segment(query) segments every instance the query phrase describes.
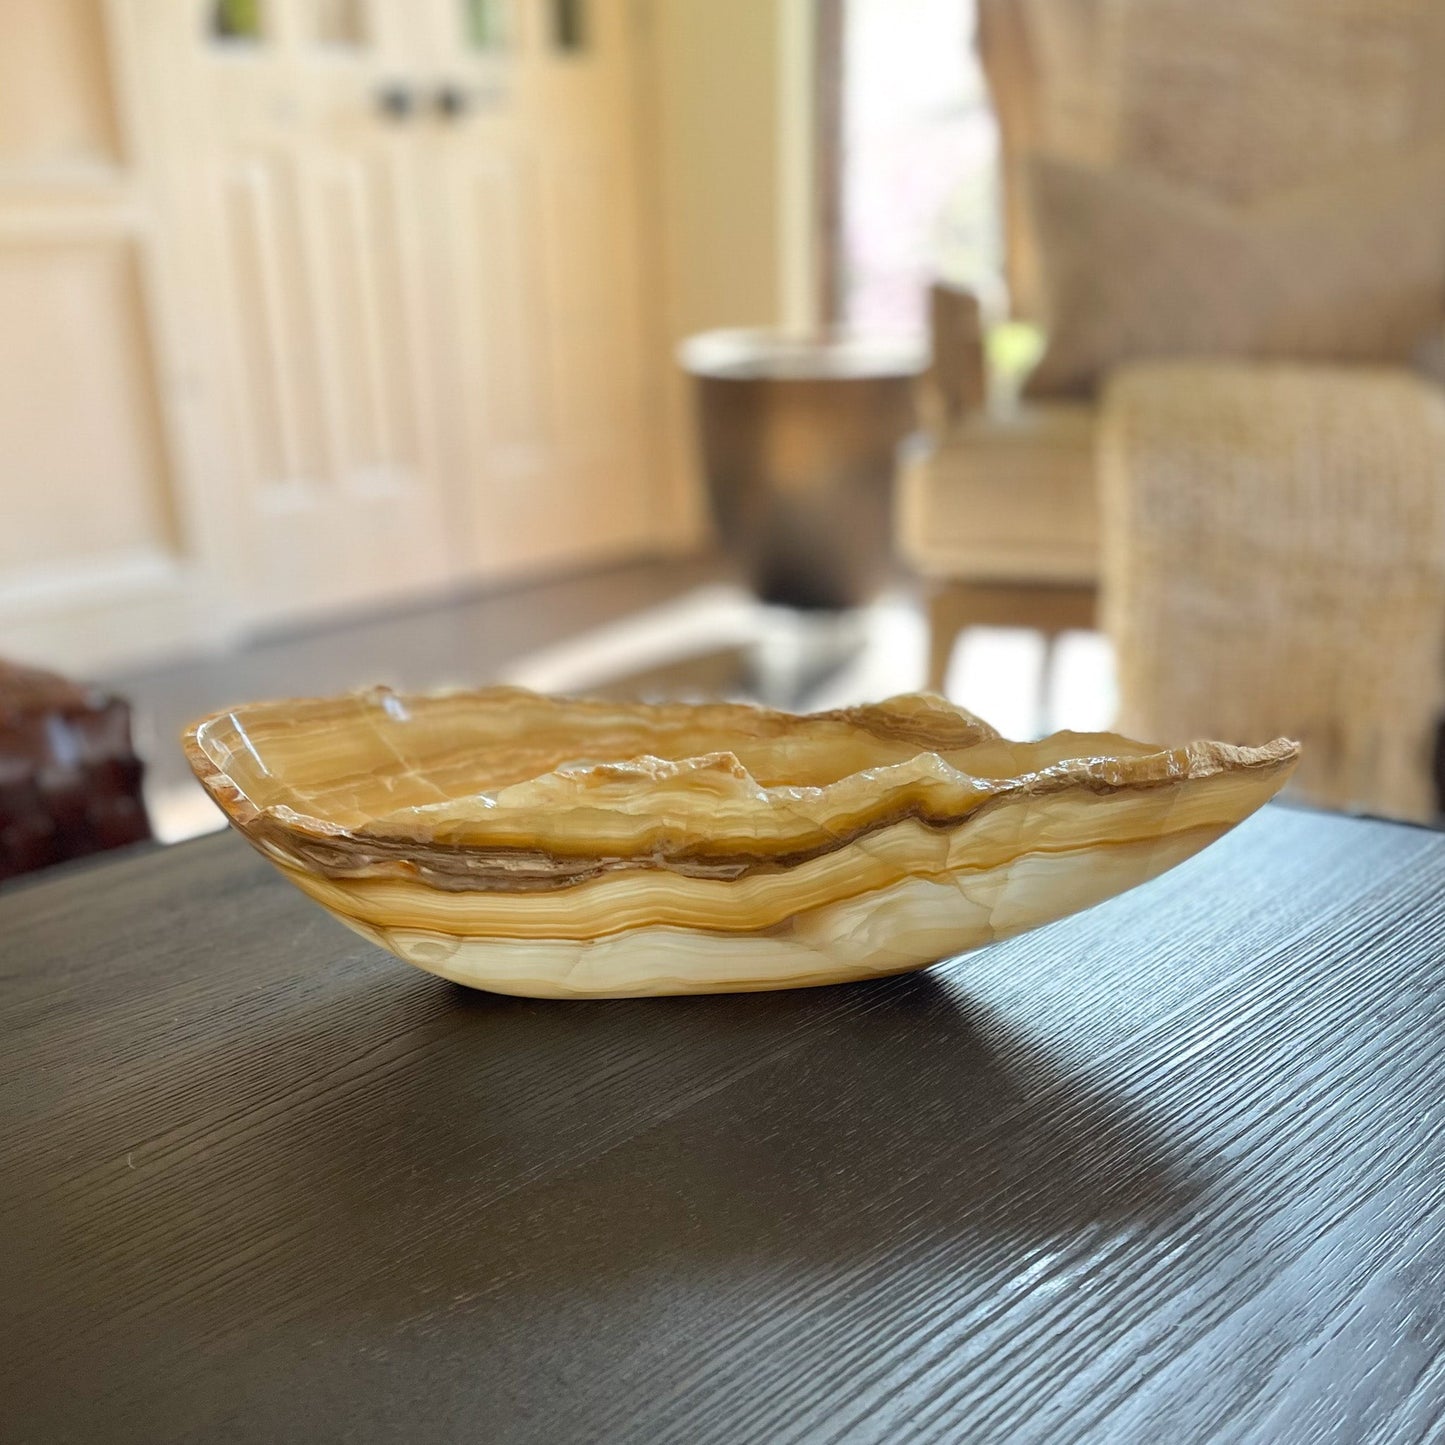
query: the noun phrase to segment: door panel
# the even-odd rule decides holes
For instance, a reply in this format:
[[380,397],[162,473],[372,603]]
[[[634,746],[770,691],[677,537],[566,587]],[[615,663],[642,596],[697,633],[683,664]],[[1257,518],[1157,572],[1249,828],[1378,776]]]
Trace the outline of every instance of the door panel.
[[427,240],[416,216],[417,115],[389,113],[377,103],[383,87],[415,86],[420,57],[398,4],[302,0],[268,0],[260,22],[244,42],[218,43],[202,29],[189,48],[207,115],[200,161],[220,169],[222,201],[211,219],[215,248],[226,276],[225,365],[232,423],[242,443],[233,462],[242,558],[234,573],[249,618],[260,621],[346,608],[445,587],[458,575],[430,398],[434,347],[426,314]]
[[603,444],[627,402],[627,383],[635,367],[617,277],[626,258],[619,256],[615,224],[611,216],[609,198],[617,194],[617,176],[604,157],[575,156],[551,164],[546,179],[546,219],[543,233],[549,239],[551,331],[555,341],[557,388],[562,413],[568,418],[568,441],[583,450]]
[[214,621],[201,579],[204,568],[185,499],[191,475],[174,350],[161,317],[169,273],[160,256],[153,151],[138,115],[134,36],[123,0],[6,0],[0,58],[0,538],[0,654],[80,673],[183,650],[211,635]]
[[0,527],[0,572],[14,577],[31,568],[99,564],[140,551],[173,552],[175,538],[170,503],[170,467],[160,421],[155,362],[133,239],[123,233],[66,234],[58,220],[42,238],[0,237],[0,377],[0,450],[6,466],[5,526]]
[[414,336],[410,335],[404,247],[400,233],[406,198],[397,195],[394,175],[366,158],[332,156],[319,163],[316,184],[319,240],[326,262],[323,270],[327,374],[333,379],[332,420],[335,447],[342,474],[361,484],[403,485],[407,470],[419,464]]
[[650,455],[641,400],[644,362],[630,41],[625,0],[597,0],[571,7],[533,0],[478,5],[474,0],[434,0],[434,71],[466,102],[442,125],[440,164],[448,204],[433,209],[455,231],[447,243],[462,324],[446,328],[471,415],[462,433],[457,466],[471,518],[471,554],[476,564],[492,572],[562,564],[643,547],[652,539]]
[[465,313],[472,323],[462,334],[460,350],[473,352],[467,371],[477,403],[477,422],[470,434],[482,457],[540,460],[550,436],[548,332],[535,321],[547,308],[544,261],[534,241],[540,231],[541,203],[536,163],[526,155],[484,153],[457,167],[454,215],[459,226],[450,251],[456,283],[468,302]]
[[315,484],[326,472],[320,417],[315,403],[316,373],[303,254],[300,189],[293,161],[284,155],[251,155],[226,160],[221,172],[221,226],[227,249],[231,334],[238,352],[235,361],[236,400],[249,467],[248,490],[252,494],[279,489],[298,490]]
[[104,7],[98,0],[7,0],[3,11],[4,37],[0,47],[0,173],[17,168],[57,168],[110,167],[120,164],[120,131],[116,111]]

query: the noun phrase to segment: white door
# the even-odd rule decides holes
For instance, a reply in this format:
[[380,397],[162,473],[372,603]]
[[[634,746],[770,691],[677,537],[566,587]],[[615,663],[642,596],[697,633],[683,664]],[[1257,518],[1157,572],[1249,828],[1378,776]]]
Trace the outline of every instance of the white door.
[[639,550],[653,538],[652,439],[644,409],[645,323],[641,281],[636,72],[639,62],[631,0],[431,0],[430,106],[439,146],[426,211],[436,225],[445,286],[439,290],[453,475],[463,503],[469,566],[493,575]]
[[425,52],[411,4],[388,0],[187,0],[179,43],[194,131],[177,139],[177,166],[189,179],[174,223],[205,249],[193,271],[192,298],[210,313],[210,386],[222,392],[217,417],[236,446],[224,459],[223,507],[233,539],[229,582],[250,622],[362,605],[443,588],[456,577],[461,557],[436,441],[434,366],[438,347],[429,331],[430,236],[417,202],[424,141],[419,116],[408,107]]
[[657,536],[647,384],[667,362],[648,346],[641,271],[636,0],[4,0],[0,8],[0,652],[83,672],[193,649],[237,629],[440,591],[461,580],[509,575],[643,550]]
[[206,582],[212,570],[197,504],[201,484],[164,229],[159,222],[155,134],[142,104],[145,82],[132,5],[122,0],[6,0],[0,7],[0,655],[82,673],[193,648],[225,627],[227,614]]
[[196,133],[178,152],[206,206],[199,294],[213,290],[214,365],[223,369],[235,455],[223,458],[234,589],[248,618],[265,620],[425,593],[462,579],[493,577],[641,550],[652,536],[650,440],[642,403],[644,355],[630,0],[193,0],[183,41]]

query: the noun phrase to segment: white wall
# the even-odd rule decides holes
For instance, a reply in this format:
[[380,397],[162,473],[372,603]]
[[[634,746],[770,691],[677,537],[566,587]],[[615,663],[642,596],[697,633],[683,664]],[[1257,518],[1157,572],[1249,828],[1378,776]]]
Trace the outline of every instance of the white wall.
[[[810,0],[645,0],[642,13],[649,94],[642,110],[654,190],[657,329],[660,349],[669,353],[689,333],[719,327],[809,324],[813,291],[811,66],[813,49]],[[665,410],[663,474],[677,479],[671,493],[670,531],[681,546],[696,541],[706,528],[706,510],[698,483],[687,385],[675,366],[667,365],[659,379],[658,405]]]

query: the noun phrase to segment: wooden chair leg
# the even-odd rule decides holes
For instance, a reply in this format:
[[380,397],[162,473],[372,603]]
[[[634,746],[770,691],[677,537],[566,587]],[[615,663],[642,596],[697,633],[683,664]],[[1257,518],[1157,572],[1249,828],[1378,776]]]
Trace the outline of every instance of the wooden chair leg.
[[927,687],[931,691],[943,694],[955,643],[967,620],[968,614],[966,589],[944,584],[931,593],[928,600],[929,649]]
[[960,581],[940,583],[928,596],[929,654],[927,688],[942,693],[951,657],[958,635],[969,626],[1025,627],[1040,630],[1051,644],[1060,632],[1075,629],[1090,629],[1096,625],[1096,592],[1093,587],[1013,584],[984,584]]

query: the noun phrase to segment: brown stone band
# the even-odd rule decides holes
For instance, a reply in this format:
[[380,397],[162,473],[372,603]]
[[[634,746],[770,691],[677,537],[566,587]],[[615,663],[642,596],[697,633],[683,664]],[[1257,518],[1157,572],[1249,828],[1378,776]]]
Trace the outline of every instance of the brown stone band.
[[[523,847],[429,844],[408,837],[355,834],[338,837],[322,835],[264,816],[250,830],[253,840],[330,878],[391,875],[418,878],[433,887],[450,892],[545,892],[565,889],[617,871],[665,871],[692,878],[725,881],[783,871],[839,851],[871,835],[911,820],[934,832],[944,832],[981,819],[1021,792],[1042,796],[1073,790],[1118,797],[1175,785],[1202,774],[1161,767],[1153,775],[1135,776],[1121,786],[1081,763],[1000,781],[997,790],[964,812],[932,813],[921,803],[912,803],[861,819],[857,825],[806,848],[774,854],[755,852],[712,853],[698,844],[664,854],[602,855],[581,850],[570,853]],[[1257,750],[1228,750],[1228,759],[1209,759],[1202,772],[1272,771],[1291,766],[1297,753],[1291,744],[1272,744]],[[1155,755],[1161,762],[1173,754]]]

